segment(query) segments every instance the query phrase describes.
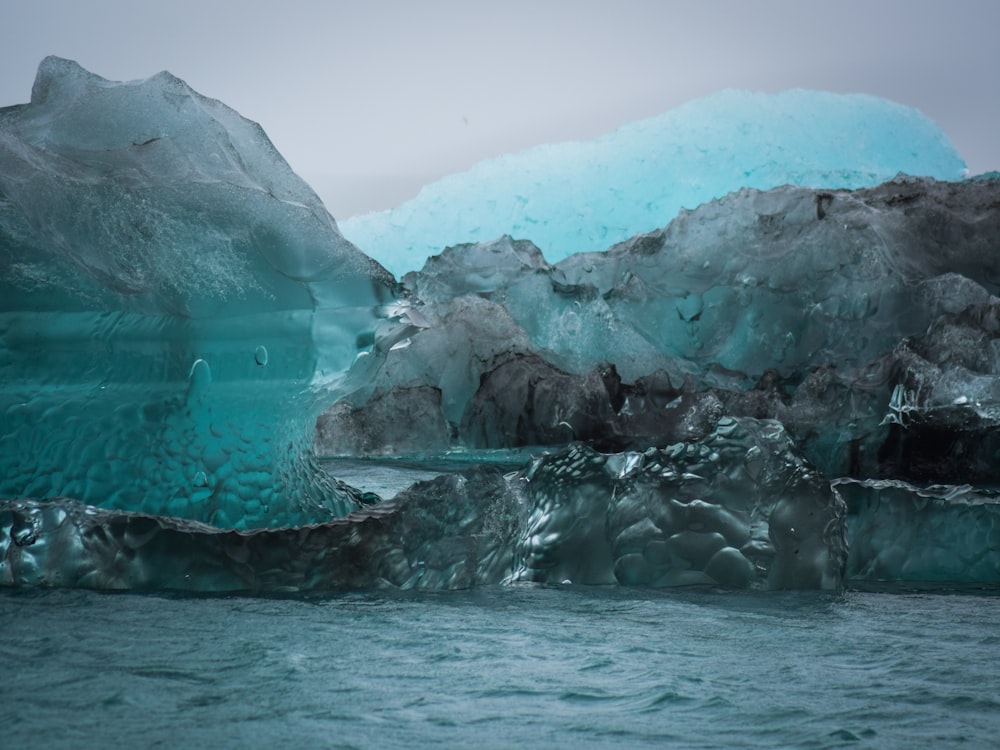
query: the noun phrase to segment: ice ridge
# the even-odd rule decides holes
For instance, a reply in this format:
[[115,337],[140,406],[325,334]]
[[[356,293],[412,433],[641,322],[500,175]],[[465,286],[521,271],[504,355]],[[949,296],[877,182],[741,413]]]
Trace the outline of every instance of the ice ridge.
[[398,276],[421,267],[425,259],[452,245],[492,240],[503,235],[532,240],[552,263],[577,252],[602,250],[629,237],[667,225],[683,207],[689,209],[742,188],[767,189],[787,184],[816,188],[849,189],[874,186],[901,173],[945,180],[962,179],[967,167],[941,129],[919,111],[875,96],[796,90],[773,94],[730,90],[682,105],[662,115],[626,125],[593,141],[547,145],[481,162],[464,173],[451,175],[424,187],[415,198],[393,209],[341,220],[343,234]]

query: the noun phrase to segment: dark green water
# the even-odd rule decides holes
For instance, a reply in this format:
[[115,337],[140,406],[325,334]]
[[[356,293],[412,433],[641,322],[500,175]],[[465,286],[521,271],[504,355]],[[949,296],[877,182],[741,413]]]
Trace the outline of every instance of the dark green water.
[[0,746],[59,748],[120,747],[477,747],[859,747],[888,748],[993,747],[1000,731],[1000,597],[986,593],[747,594],[568,587],[501,587],[468,592],[412,595],[369,593],[306,600],[116,595],[64,590],[0,592]]

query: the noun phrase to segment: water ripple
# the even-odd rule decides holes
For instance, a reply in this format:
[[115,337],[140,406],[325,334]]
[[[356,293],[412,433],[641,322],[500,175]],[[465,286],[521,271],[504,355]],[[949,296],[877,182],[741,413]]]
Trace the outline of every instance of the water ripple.
[[5,670],[0,711],[7,743],[65,747],[131,744],[250,745],[294,743],[298,747],[510,746],[588,747],[864,747],[895,748],[990,745],[1000,731],[1000,673],[989,656],[1000,637],[1000,598],[963,595],[850,593],[834,597],[786,595],[750,596],[563,588],[494,589],[438,596],[355,594],[316,600],[171,597],[55,592],[39,596],[0,595],[0,664]]

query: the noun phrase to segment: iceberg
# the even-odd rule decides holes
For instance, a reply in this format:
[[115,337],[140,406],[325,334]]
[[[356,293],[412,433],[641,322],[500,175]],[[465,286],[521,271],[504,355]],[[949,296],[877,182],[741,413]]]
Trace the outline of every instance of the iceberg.
[[847,572],[853,582],[871,584],[888,581],[994,584],[1000,579],[1000,501],[995,490],[974,488],[968,485],[916,485],[900,480],[861,480],[844,478],[834,482],[835,489],[846,501],[850,534],[850,553]]
[[[829,475],[891,473],[894,454],[916,461],[917,436],[953,411],[948,430],[965,424],[964,455],[983,449],[968,479],[987,479],[993,440],[985,435],[996,418],[995,297],[1000,291],[1000,262],[992,249],[1000,245],[999,181],[983,179],[950,183],[899,177],[870,190],[832,191],[788,187],[741,191],[682,214],[664,228],[629,240],[601,253],[580,253],[551,266],[531,242],[509,239],[451,248],[403,278],[403,286],[418,302],[427,327],[413,336],[409,348],[387,354],[386,367],[372,382],[375,395],[425,386],[439,391],[440,415],[465,448],[499,448],[582,440],[609,450],[701,437],[720,414],[775,418],[786,424],[807,456]],[[940,460],[953,471],[921,477],[951,482],[960,463],[957,456]],[[884,420],[894,410],[905,410],[907,431]],[[972,409],[980,431],[972,439]],[[894,407],[893,394],[911,394]],[[926,453],[939,444],[928,437]],[[909,449],[892,448],[901,439]]]
[[871,187],[901,174],[957,181],[965,176],[966,166],[944,133],[917,110],[872,96],[796,90],[770,94],[731,90],[693,101],[661,115],[627,125],[597,140],[547,145],[482,162],[463,173],[451,175],[425,186],[415,198],[393,209],[349,218],[340,224],[345,235],[398,276],[420,268],[425,259],[452,245],[490,241],[503,235],[532,240],[552,263],[579,252],[596,251],[664,226],[679,213],[743,188],[767,189],[788,184],[814,188],[847,189]]
[[356,508],[362,494],[323,478],[310,461],[312,429],[323,388],[337,388],[376,324],[380,309],[393,299],[393,277],[344,239],[315,194],[293,173],[258,126],[164,72],[141,82],[111,83],[66,60],[50,57],[41,63],[29,104],[0,109],[0,415],[0,496],[69,496],[91,505],[182,516],[224,526],[251,527],[325,519]]
[[[509,160],[533,180],[534,199],[521,201],[538,234],[489,224],[501,205],[455,204],[455,217],[479,211],[482,242],[456,238],[394,257],[423,264],[398,279],[363,250],[385,260],[377,241],[357,247],[273,148],[261,128],[164,72],[142,82],[110,82],[58,57],[44,60],[29,102],[0,112],[0,585],[266,593],[388,588],[434,590],[498,584],[688,586],[751,590],[826,589],[893,582],[1000,583],[994,536],[1000,416],[1000,174],[961,180],[963,166],[938,129],[913,111],[875,99],[794,92],[770,98],[728,93],[591,144],[539,149]],[[416,242],[440,219],[441,202],[406,220]],[[517,203],[520,188],[505,179],[488,183],[498,161],[484,171],[482,185]],[[572,204],[600,217],[601,235],[579,222],[564,223]],[[583,177],[600,173],[629,189],[603,191]],[[689,167],[665,182],[662,157]],[[555,236],[567,239],[564,258],[550,248]],[[388,466],[407,482],[382,481]]]

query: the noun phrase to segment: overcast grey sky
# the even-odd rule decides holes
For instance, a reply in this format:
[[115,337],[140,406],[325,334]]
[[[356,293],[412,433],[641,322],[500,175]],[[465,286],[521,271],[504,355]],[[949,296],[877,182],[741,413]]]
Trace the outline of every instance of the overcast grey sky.
[[131,81],[167,69],[202,93],[221,100],[261,124],[295,170],[311,184],[338,218],[401,203],[427,182],[491,156],[549,142],[593,138],[630,121],[658,114],[686,101],[730,87],[770,92],[799,87],[876,94],[920,109],[945,130],[974,173],[1000,169],[1000,0],[840,0],[831,3],[806,0],[640,0],[426,1],[184,0],[150,3],[133,0],[0,0],[0,106],[27,102],[38,62],[48,53],[70,58],[105,78]]

